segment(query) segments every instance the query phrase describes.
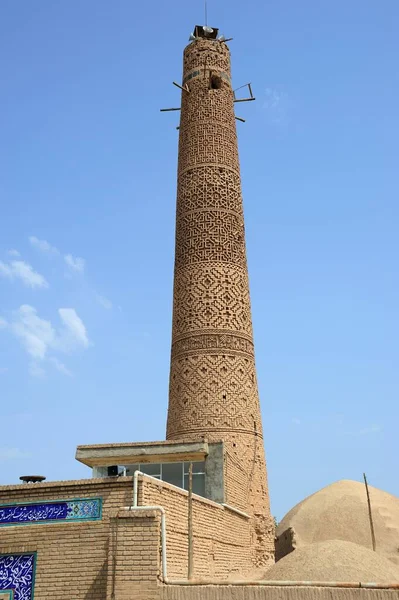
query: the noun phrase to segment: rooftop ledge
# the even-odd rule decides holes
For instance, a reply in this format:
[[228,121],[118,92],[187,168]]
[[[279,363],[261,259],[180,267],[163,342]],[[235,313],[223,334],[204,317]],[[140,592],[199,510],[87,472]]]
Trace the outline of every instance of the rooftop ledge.
[[78,445],[76,452],[76,460],[90,467],[105,466],[157,462],[202,461],[209,451],[208,447],[208,443],[205,439],[197,442],[180,440],[149,442],[122,443],[118,444]]

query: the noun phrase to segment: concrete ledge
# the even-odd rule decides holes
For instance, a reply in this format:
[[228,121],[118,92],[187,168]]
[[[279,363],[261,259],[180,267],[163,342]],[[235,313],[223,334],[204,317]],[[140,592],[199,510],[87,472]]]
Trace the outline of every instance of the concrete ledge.
[[131,464],[140,463],[163,462],[167,456],[168,461],[202,461],[209,451],[207,440],[198,442],[188,442],[178,441],[156,442],[121,444],[78,446],[76,452],[76,460],[90,467],[101,466],[107,466],[115,464]]

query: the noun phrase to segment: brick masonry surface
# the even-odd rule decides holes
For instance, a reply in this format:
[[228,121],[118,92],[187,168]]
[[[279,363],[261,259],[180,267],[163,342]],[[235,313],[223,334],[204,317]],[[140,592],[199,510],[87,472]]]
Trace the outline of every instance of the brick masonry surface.
[[[5,504],[70,500],[77,498],[103,498],[102,519],[96,521],[19,524],[5,527],[0,530],[0,554],[37,552],[35,598],[52,598],[56,600],[69,600],[73,588],[73,599],[97,600],[109,598],[127,599],[134,588],[155,597],[161,574],[161,552],[160,513],[156,511],[125,511],[133,503],[133,478],[125,477],[0,487],[0,504]],[[251,529],[249,519],[204,498],[193,496],[194,575],[201,578],[222,579],[249,571],[252,565],[250,550],[251,544]],[[168,579],[187,578],[188,520],[188,493],[165,482],[139,477],[139,505],[161,505],[166,510]]]
[[[193,500],[193,534],[194,556],[194,576],[199,578],[224,579],[236,574],[248,572],[253,567],[250,554],[251,542],[251,530],[249,520],[213,502],[194,495]],[[148,478],[143,478],[139,487],[139,503],[146,505],[161,505],[165,508],[166,516],[166,529],[168,568],[168,576],[169,580],[178,579],[186,579],[188,571],[188,493],[164,482],[157,482]]]
[[254,566],[263,566],[274,561],[274,528],[270,513],[260,408],[256,374],[246,253],[243,209],[233,93],[230,77],[230,53],[226,43],[201,38],[189,44],[184,51],[183,78],[190,90],[182,92],[179,146],[172,345],[167,432],[167,439],[199,439],[204,436],[211,441],[223,439],[226,454],[225,471],[226,502],[247,512],[251,515],[251,559]]
[[340,588],[300,587],[266,587],[253,585],[249,586],[199,586],[165,586],[161,589],[160,600],[399,600],[399,590],[344,589]]
[[[36,485],[2,486],[0,490],[0,503],[25,502],[38,502],[53,499],[67,499],[97,496],[103,498],[103,512],[101,521],[8,526],[0,531],[0,554],[37,552],[35,600],[231,600],[395,600],[399,598],[399,590],[386,590],[265,587],[257,585],[205,585],[185,586],[161,583],[160,574],[161,552],[160,511],[150,509],[139,511],[129,510],[132,500],[132,478],[87,480],[48,483]],[[214,578],[225,579],[239,570],[242,574],[252,563],[248,551],[250,527],[246,519],[206,499],[194,497],[193,515],[194,527],[194,576],[204,581]],[[139,486],[139,503],[159,504],[165,507],[167,523],[167,553],[170,581],[174,578],[186,579],[187,563],[187,492],[175,488],[164,482],[156,482],[144,477]],[[0,600],[10,600],[9,594],[0,594]]]
[[1,486],[0,491],[0,504],[6,504],[63,499],[102,497],[103,501],[102,520],[83,522],[35,523],[27,525],[6,526],[0,529],[0,554],[37,552],[35,595],[35,600],[51,598],[55,600],[67,600],[73,599],[98,600],[106,598],[106,591],[110,537],[110,514],[131,503],[132,499],[132,478],[114,480],[86,480],[12,486]]

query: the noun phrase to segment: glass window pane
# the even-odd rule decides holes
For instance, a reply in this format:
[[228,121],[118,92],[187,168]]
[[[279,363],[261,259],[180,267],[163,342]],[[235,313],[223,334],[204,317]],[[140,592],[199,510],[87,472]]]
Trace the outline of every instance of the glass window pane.
[[[193,474],[193,478],[192,482],[193,490],[192,488],[193,493],[197,494],[201,496],[205,497],[205,476],[202,474]],[[188,490],[189,482],[189,476],[185,474],[184,477],[184,489]]]
[[139,469],[140,465],[138,464],[133,464],[131,465],[126,465],[126,475],[131,476],[133,476],[135,471],[137,470],[141,470]]
[[[203,461],[201,462],[193,462],[193,473],[204,473],[205,471],[205,462]],[[185,461],[184,466],[184,473],[188,475],[189,469],[190,462],[186,462]]]
[[193,475],[193,493],[197,494],[201,496],[205,497],[205,476],[203,475]]
[[162,480],[182,488],[183,484],[183,463],[162,463]]
[[146,464],[142,464],[140,465],[140,469],[143,473],[156,477],[160,478],[160,464],[148,463]]

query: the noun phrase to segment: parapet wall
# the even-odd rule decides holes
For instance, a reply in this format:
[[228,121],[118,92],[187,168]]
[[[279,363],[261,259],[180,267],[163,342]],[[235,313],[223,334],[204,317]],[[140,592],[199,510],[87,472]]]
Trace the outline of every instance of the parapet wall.
[[399,590],[357,589],[310,587],[265,587],[260,585],[236,586],[221,586],[207,585],[185,586],[171,585],[160,588],[159,600],[399,600]]
[[[194,557],[194,577],[199,578],[226,579],[233,575],[244,574],[254,568],[251,559],[251,545],[249,519],[221,505],[195,495],[193,495],[193,535]],[[141,477],[138,496],[140,505],[160,505],[165,508],[166,518],[166,529],[168,572],[168,579],[186,579],[188,570],[188,495],[186,491],[166,483],[145,477]]]

